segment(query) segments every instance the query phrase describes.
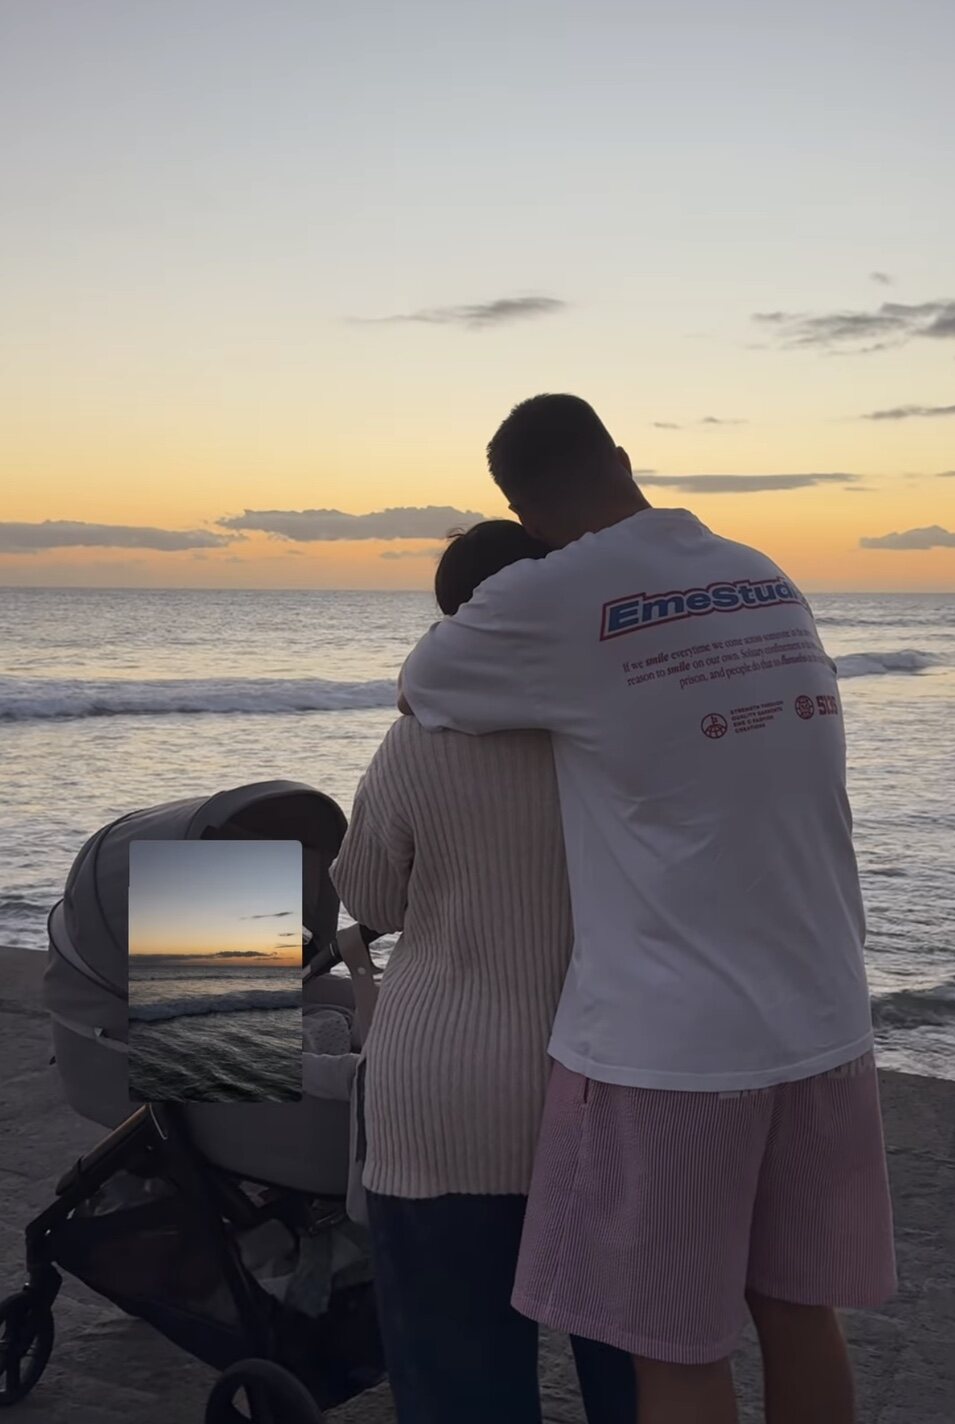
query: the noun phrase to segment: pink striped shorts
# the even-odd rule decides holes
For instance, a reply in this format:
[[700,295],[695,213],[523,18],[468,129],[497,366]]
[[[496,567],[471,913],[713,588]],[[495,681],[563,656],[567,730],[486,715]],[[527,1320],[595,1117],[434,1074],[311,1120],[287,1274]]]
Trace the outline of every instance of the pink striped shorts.
[[732,1355],[746,1317],[746,1292],[796,1304],[857,1308],[881,1304],[894,1293],[896,1282],[892,1221],[876,1067],[871,1054],[829,1073],[797,1082],[735,1094],[673,1092],[611,1085],[582,1077],[556,1063],[552,1073],[534,1172],[513,1299],[516,1310],[555,1329],[604,1342],[648,1359],[685,1364],[710,1363]]

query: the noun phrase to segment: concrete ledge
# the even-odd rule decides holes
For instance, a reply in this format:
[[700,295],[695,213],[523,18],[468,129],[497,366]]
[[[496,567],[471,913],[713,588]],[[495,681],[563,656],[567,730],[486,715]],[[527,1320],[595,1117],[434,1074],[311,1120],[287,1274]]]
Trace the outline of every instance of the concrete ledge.
[[[955,1419],[955,1083],[884,1073],[883,1098],[895,1200],[900,1274],[899,1297],[885,1310],[848,1318],[847,1327],[858,1371],[860,1424],[952,1424]],[[133,1419],[139,1424],[200,1424],[213,1373],[68,1278],[56,1307],[57,1341],[50,1365],[35,1393],[9,1417],[42,1424],[116,1424]],[[0,948],[0,1296],[18,1288],[21,1281],[24,1225],[52,1196],[54,1182],[74,1159],[90,1148],[100,1134],[64,1106],[55,1069],[49,1068],[49,1037],[39,995],[45,956]],[[547,1424],[583,1424],[569,1353],[561,1339],[547,1338],[542,1349],[542,1386]],[[386,1387],[351,1402],[332,1416],[333,1424],[394,1424]],[[761,1420],[758,1357],[749,1339],[737,1364],[745,1424]]]

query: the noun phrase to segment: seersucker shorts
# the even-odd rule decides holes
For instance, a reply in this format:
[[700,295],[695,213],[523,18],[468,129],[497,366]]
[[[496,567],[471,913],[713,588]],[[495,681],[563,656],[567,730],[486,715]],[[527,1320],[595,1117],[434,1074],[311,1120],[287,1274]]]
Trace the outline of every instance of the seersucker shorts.
[[877,1073],[871,1053],[841,1068],[803,1081],[735,1094],[676,1092],[611,1085],[582,1077],[556,1063],[549,1086],[512,1303],[520,1312],[555,1329],[605,1342],[639,1356],[671,1363],[703,1364],[732,1354],[747,1316],[747,1291],[794,1304],[855,1308],[882,1305],[896,1290],[895,1252]]

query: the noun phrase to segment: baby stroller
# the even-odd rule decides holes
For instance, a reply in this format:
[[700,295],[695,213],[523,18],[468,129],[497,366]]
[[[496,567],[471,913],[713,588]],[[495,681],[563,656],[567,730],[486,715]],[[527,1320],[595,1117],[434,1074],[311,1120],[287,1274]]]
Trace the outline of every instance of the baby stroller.
[[[363,1230],[347,1217],[346,1200],[351,1166],[351,1107],[346,1095],[306,1096],[296,1102],[130,1104],[127,1087],[128,860],[131,840],[297,839],[303,846],[304,1016],[315,1006],[335,1006],[354,1025],[350,980],[328,972],[338,960],[339,903],[328,874],[347,827],[344,815],[332,800],[303,783],[271,781],[132,813],[97,832],[78,855],[49,923],[50,955],[44,984],[57,1064],[67,1100],[81,1116],[113,1131],[59,1180],[54,1201],[26,1227],[26,1284],[0,1304],[0,1407],[18,1402],[36,1386],[51,1355],[54,1333],[53,1305],[65,1270],[205,1363],[223,1371],[208,1397],[206,1424],[252,1419],[257,1424],[321,1424],[322,1412],[377,1384],[385,1375]],[[375,933],[351,926],[368,945]],[[244,1391],[248,1415],[236,1407]],[[355,1025],[350,1047],[360,1047]]]

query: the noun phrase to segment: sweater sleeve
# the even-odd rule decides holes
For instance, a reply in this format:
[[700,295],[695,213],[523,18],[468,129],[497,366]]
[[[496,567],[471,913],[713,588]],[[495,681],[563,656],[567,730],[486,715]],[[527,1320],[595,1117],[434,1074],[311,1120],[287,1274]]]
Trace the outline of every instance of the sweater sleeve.
[[345,908],[359,923],[383,933],[399,932],[403,926],[414,853],[414,846],[410,822],[402,807],[391,765],[396,749],[394,735],[389,734],[375,756],[356,792],[352,817],[338,856],[331,868],[331,879]]

